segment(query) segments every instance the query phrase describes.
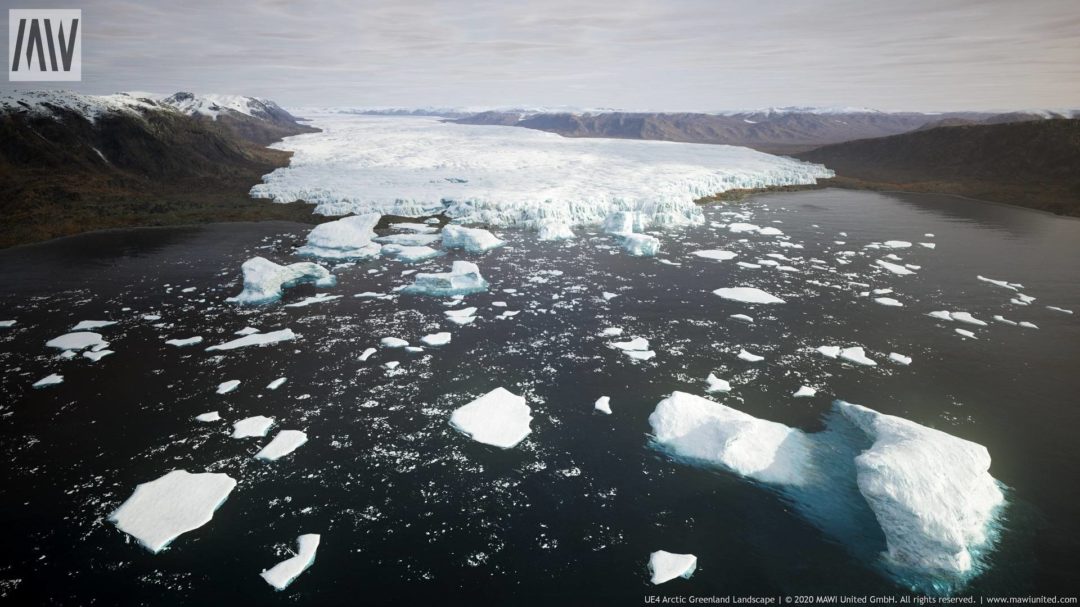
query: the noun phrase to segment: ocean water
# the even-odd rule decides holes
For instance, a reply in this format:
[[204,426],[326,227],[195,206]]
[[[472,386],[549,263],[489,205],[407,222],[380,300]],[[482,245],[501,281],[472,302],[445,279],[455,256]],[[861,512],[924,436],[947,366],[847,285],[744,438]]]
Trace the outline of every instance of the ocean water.
[[[986,445],[993,458],[991,474],[1009,488],[998,541],[960,595],[1075,594],[1080,518],[1077,484],[1080,317],[1049,310],[1046,305],[1080,311],[1080,222],[1009,207],[940,196],[823,190],[758,196],[745,203],[708,207],[704,226],[661,232],[658,258],[629,258],[609,236],[580,229],[576,241],[540,244],[530,233],[500,231],[508,246],[477,257],[457,251],[415,266],[381,259],[336,269],[336,288],[292,288],[282,304],[325,292],[345,297],[304,307],[239,308],[223,300],[239,291],[239,265],[254,254],[289,262],[308,227],[285,223],[232,224],[103,232],[0,252],[0,319],[17,319],[15,327],[0,330],[0,452],[3,458],[0,598],[18,604],[642,604],[649,595],[907,594],[910,589],[880,567],[884,536],[870,520],[856,520],[840,534],[826,532],[783,495],[727,472],[685,466],[650,446],[648,415],[674,389],[703,395],[710,371],[732,383],[732,392],[709,397],[747,413],[810,431],[822,430],[835,398],[861,404]],[[105,520],[138,484],[178,469],[227,473],[240,483],[209,524],[183,535],[160,554],[151,554]],[[470,441],[447,424],[452,410],[499,386],[525,396],[533,410],[532,434],[506,452]],[[393,294],[412,270],[443,271],[455,258],[477,261],[492,290],[464,298],[480,312],[471,326],[446,323],[447,300]],[[43,345],[83,319],[120,321],[99,331],[117,352],[97,362],[59,359]],[[286,557],[304,532],[323,535],[315,563],[283,592],[276,592],[257,575]],[[658,549],[698,555],[694,577],[652,587],[645,563]],[[203,351],[245,327],[295,330],[297,341],[220,353]],[[453,333],[452,343],[416,354],[382,348],[366,362],[358,356],[387,335],[411,341],[440,330]],[[278,429],[304,429],[310,441],[277,463],[251,459]],[[864,346],[878,367],[858,367],[819,356],[812,349],[827,344]],[[787,300],[783,305],[753,305],[721,300],[712,289],[754,286]],[[231,439],[231,422],[253,415],[277,419],[267,439]],[[609,343],[644,336],[658,355],[635,363]],[[928,318],[933,310],[966,311],[991,324],[981,328]],[[785,237],[732,233],[721,226],[735,220],[778,227]],[[1008,303],[1014,292],[976,279],[976,275],[1023,284],[1022,293],[1038,298],[1028,307]],[[889,253],[921,269],[899,277],[874,266]],[[795,272],[737,267],[781,253]],[[882,307],[860,293],[886,287],[904,307]],[[937,248],[875,249],[864,246],[888,240],[935,243]],[[690,255],[701,248],[733,250],[739,256],[723,263]],[[29,385],[52,372],[65,376],[60,386],[34,391]],[[175,348],[163,340],[203,335],[200,346]],[[613,416],[595,414],[593,401],[610,395]],[[995,323],[995,315],[1037,324],[1038,330]],[[790,398],[803,383],[819,389],[814,399]],[[217,384],[235,378],[242,384],[228,395],[215,394]],[[887,362],[890,351],[913,357],[907,368]],[[216,409],[224,421],[203,424],[193,417]],[[737,359],[742,348],[766,358],[758,364]],[[394,295],[383,300],[352,296],[367,291]],[[606,327],[622,327],[621,338],[600,337]],[[282,375],[289,379],[275,392],[264,386]],[[732,313],[755,317],[752,325],[729,319]],[[978,339],[965,339],[954,328],[972,329]]]

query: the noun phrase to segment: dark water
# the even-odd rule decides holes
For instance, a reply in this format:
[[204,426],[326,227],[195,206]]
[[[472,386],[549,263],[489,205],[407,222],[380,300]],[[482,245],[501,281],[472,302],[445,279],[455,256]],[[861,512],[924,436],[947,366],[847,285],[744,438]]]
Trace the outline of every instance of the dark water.
[[[457,253],[418,266],[440,270],[459,257],[478,261],[493,290],[466,298],[481,318],[464,328],[443,321],[444,300],[403,296],[390,299],[353,298],[364,290],[385,293],[409,281],[403,264],[385,260],[337,269],[339,300],[298,308],[237,309],[223,299],[239,291],[238,266],[255,254],[283,263],[308,228],[283,222],[99,233],[0,252],[0,319],[18,319],[17,327],[0,330],[0,446],[2,450],[0,596],[14,604],[643,604],[647,595],[907,594],[908,589],[883,574],[872,555],[885,548],[879,529],[855,523],[845,542],[822,531],[781,495],[729,474],[683,466],[649,447],[647,416],[672,389],[703,394],[708,373],[730,380],[735,389],[714,399],[757,416],[812,431],[821,429],[834,397],[858,403],[984,444],[993,456],[992,474],[1009,488],[999,544],[961,595],[1076,594],[1080,523],[1077,482],[1080,372],[1080,317],[1047,310],[1045,304],[1080,311],[1080,222],[1011,208],[936,196],[887,195],[829,190],[758,197],[744,206],[709,208],[709,220],[729,222],[724,210],[745,211],[753,223],[777,226],[804,249],[780,248],[776,238],[733,234],[709,226],[663,233],[661,257],[681,266],[625,256],[600,234],[563,244],[538,243],[529,235],[505,232],[512,246],[477,257]],[[240,483],[209,524],[179,537],[166,551],[152,555],[104,520],[137,485],[177,468],[228,473]],[[451,410],[498,386],[526,396],[533,411],[532,435],[514,450],[502,451],[471,442],[446,423]],[[303,429],[310,441],[274,464],[250,459],[267,439],[230,439],[231,421],[260,414],[277,418],[277,429]],[[116,353],[97,362],[57,359],[43,344],[86,318],[119,320],[101,331]],[[276,594],[257,574],[283,559],[300,533],[322,533],[316,563],[285,591]],[[298,341],[213,355],[202,349],[249,325],[266,331],[289,327],[301,335]],[[650,551],[696,553],[700,565],[693,578],[651,587],[645,567]],[[784,253],[800,273],[745,269],[688,255],[702,247],[735,250],[745,262]],[[451,345],[417,354],[382,349],[365,363],[358,355],[387,335],[411,340],[444,329],[454,334]],[[888,252],[862,246],[890,238],[938,245],[890,251],[921,268],[915,276],[893,276],[871,266]],[[658,357],[635,364],[597,334],[610,325],[649,339]],[[769,308],[722,301],[709,291],[723,286],[758,286],[789,301]],[[822,344],[863,345],[879,367],[853,367],[811,352]],[[894,288],[903,309],[877,305],[849,281]],[[1008,304],[1013,292],[975,279],[979,275],[1022,283],[1035,302],[1025,307]],[[983,328],[933,320],[927,311],[963,309],[992,324]],[[33,391],[29,384],[55,371],[66,378],[60,386]],[[207,340],[199,347],[173,348],[162,340],[196,335]],[[994,314],[1036,323],[1038,331],[993,323]],[[595,415],[591,403],[608,394],[614,416]],[[914,357],[910,368],[886,362],[892,350]],[[818,387],[815,399],[790,398],[802,383]],[[216,395],[216,385],[230,379],[242,380],[235,393]],[[761,364],[737,360],[741,347],[767,357]],[[224,421],[200,425],[194,415],[219,410]],[[318,292],[302,286],[286,294],[286,304]],[[521,314],[501,321],[496,300]],[[755,316],[754,326],[727,319],[736,312]],[[281,375],[289,379],[277,392],[263,387]],[[954,334],[955,327],[973,329],[977,341]],[[845,249],[856,253],[845,266],[834,262]],[[380,366],[389,360],[403,361],[393,373]]]

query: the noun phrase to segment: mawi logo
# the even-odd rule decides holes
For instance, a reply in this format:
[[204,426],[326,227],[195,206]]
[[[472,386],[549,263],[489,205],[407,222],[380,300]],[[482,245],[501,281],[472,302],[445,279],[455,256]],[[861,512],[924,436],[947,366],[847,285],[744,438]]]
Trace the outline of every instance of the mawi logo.
[[81,49],[82,27],[81,10],[10,9],[9,14],[9,81],[81,81]]

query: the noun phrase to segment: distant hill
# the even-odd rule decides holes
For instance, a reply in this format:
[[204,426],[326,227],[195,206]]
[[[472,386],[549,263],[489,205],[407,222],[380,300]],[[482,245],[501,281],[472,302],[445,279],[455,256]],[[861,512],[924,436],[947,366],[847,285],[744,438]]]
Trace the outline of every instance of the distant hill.
[[1080,217],[1080,119],[1057,118],[998,124],[943,126],[893,136],[845,142],[795,154],[798,158],[825,165],[837,173],[836,184],[881,189],[943,192],[1008,203]]
[[247,191],[267,173],[288,163],[289,153],[262,147],[284,135],[312,131],[283,112],[262,116],[224,108],[215,116],[177,107],[164,100],[126,95],[94,96],[52,91],[0,94],[0,215],[0,247],[104,228],[266,218],[299,218],[311,215],[307,205],[271,205],[250,199]]

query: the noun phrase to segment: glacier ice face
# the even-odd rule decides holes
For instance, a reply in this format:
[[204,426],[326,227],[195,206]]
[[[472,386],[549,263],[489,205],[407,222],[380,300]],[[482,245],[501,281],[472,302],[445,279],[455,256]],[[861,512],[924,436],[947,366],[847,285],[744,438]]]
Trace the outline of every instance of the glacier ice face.
[[649,568],[652,585],[658,585],[679,577],[689,579],[697,568],[697,557],[692,554],[677,554],[661,550],[654,552],[650,555]]
[[314,563],[321,536],[317,534],[306,534],[297,537],[297,550],[295,555],[277,564],[268,570],[264,570],[260,575],[265,581],[279,591],[283,590],[289,585],[302,573]]
[[442,273],[416,273],[413,284],[407,286],[403,289],[404,293],[419,295],[446,296],[470,294],[487,290],[489,283],[481,276],[478,266],[474,263],[463,261],[454,261],[450,272]]
[[462,249],[470,253],[482,253],[504,245],[504,241],[498,238],[488,230],[476,228],[468,228],[456,225],[446,225],[441,231],[443,246],[447,249]]
[[834,174],[824,167],[739,147],[639,140],[566,138],[552,133],[514,127],[459,125],[428,117],[398,117],[325,114],[310,116],[322,132],[291,137],[274,146],[295,152],[289,166],[264,176],[264,183],[252,187],[251,196],[282,202],[304,200],[317,204],[316,212],[327,215],[374,212],[414,217],[443,213],[457,223],[529,228],[565,235],[562,226],[597,225],[614,212],[631,212],[639,214],[638,232],[645,228],[701,223],[704,216],[693,200],[733,189],[811,183]]
[[809,467],[810,443],[803,432],[778,423],[762,420],[699,396],[677,391],[659,403],[649,419],[655,443],[675,455],[698,463],[723,467],[741,475],[761,482],[798,485],[806,482],[806,473]]
[[329,287],[336,284],[336,280],[327,269],[317,264],[309,262],[296,263],[285,266],[274,263],[262,257],[255,257],[245,262],[242,266],[244,288],[240,294],[226,300],[242,304],[262,304],[280,300],[283,289],[300,284],[312,283],[319,287]]
[[476,441],[505,449],[512,448],[522,441],[530,432],[531,410],[526,403],[525,398],[514,394],[500,387],[455,410],[450,419],[451,426]]
[[155,480],[138,485],[132,496],[110,515],[109,519],[122,531],[130,535],[146,548],[155,553],[160,551],[181,534],[199,528],[211,520],[214,512],[227,499],[237,482],[227,475],[220,473],[203,473],[193,474],[183,470],[174,470]]
[[922,573],[953,575],[969,572],[973,566],[972,550],[989,543],[988,531],[997,511],[1004,501],[1004,494],[989,473],[991,458],[985,447],[898,417],[883,414],[859,405],[838,401],[833,405],[872,440],[873,444],[856,458],[858,487],[872,509],[885,534],[888,547],[887,559],[893,564]]

